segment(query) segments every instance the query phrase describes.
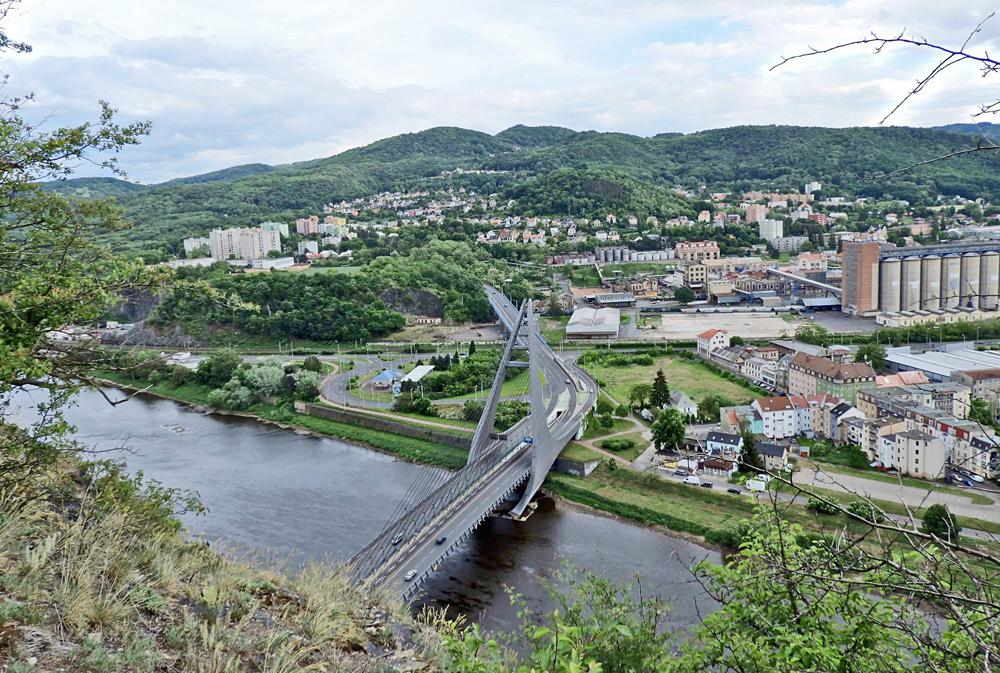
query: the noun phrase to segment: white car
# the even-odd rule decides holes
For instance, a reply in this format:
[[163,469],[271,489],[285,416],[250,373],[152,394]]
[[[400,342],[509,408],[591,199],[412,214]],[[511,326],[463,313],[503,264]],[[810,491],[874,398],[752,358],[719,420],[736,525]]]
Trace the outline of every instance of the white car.
[[697,476],[691,475],[684,478],[683,481],[684,484],[699,486],[701,485],[701,479]]
[[404,580],[408,582],[413,580],[417,575],[417,571],[415,570],[409,570],[404,576]]

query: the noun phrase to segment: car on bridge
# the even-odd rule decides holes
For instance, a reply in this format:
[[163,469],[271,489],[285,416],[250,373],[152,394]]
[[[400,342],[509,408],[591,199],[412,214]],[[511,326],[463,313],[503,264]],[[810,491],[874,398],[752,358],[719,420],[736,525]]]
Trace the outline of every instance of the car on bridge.
[[417,570],[409,570],[404,576],[404,580],[408,582],[409,582],[416,578],[417,574]]
[[438,545],[442,545],[447,540],[447,536],[441,536],[435,540],[435,544]]
[[391,543],[394,547],[395,546],[402,542],[403,538],[403,534],[397,534],[396,536],[392,538]]

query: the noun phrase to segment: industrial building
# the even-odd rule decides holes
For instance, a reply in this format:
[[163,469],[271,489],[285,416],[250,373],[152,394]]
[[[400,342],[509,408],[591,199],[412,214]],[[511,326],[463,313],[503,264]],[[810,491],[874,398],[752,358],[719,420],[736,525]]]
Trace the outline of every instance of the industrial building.
[[566,337],[570,339],[589,338],[618,338],[620,323],[620,311],[615,308],[598,308],[582,307],[575,310],[566,327]]
[[882,245],[876,241],[858,242],[844,241],[843,250],[842,311],[852,315],[893,314],[903,312],[963,309],[997,310],[1000,293],[1000,242],[993,241],[900,248]]

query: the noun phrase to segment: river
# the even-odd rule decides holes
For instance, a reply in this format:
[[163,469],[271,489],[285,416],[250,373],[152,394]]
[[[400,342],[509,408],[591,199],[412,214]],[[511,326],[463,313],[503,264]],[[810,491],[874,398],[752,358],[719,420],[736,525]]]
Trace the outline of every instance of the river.
[[[124,459],[130,469],[168,486],[197,491],[208,508],[208,514],[182,516],[187,529],[237,553],[293,567],[311,560],[346,560],[380,530],[411,482],[428,468],[338,440],[305,436],[246,419],[200,414],[168,400],[143,395],[113,408],[95,391],[83,391],[66,417],[77,427],[76,437],[86,445]],[[668,628],[684,629],[696,623],[699,607],[703,614],[711,602],[692,578],[688,566],[701,558],[719,562],[718,553],[651,530],[548,501],[525,524],[503,519],[489,519],[426,585],[424,604],[443,607],[497,630],[516,626],[516,610],[509,605],[507,587],[519,593],[531,609],[544,610],[550,603],[539,581],[566,564],[626,582],[641,574],[644,593],[655,593],[672,604]]]

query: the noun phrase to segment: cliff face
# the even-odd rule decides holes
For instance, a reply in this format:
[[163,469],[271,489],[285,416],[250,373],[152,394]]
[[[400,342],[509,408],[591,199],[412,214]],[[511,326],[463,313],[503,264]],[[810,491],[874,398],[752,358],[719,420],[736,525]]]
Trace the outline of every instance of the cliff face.
[[429,291],[415,288],[390,288],[381,293],[380,298],[390,309],[406,314],[439,318],[444,318],[444,302],[441,298]]
[[112,313],[118,316],[122,322],[133,323],[145,320],[161,302],[164,297],[160,294],[154,294],[145,289],[136,291],[126,291],[122,302],[113,307]]

